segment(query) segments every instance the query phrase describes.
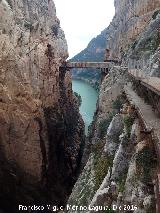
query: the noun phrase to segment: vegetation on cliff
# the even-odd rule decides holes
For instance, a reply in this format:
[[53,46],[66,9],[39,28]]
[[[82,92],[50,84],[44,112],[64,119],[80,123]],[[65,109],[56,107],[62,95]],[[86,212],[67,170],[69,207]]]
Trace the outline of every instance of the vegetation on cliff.
[[77,98],[78,106],[80,107],[82,103],[82,99],[80,95],[81,94],[79,94],[76,92],[74,92],[75,97]]

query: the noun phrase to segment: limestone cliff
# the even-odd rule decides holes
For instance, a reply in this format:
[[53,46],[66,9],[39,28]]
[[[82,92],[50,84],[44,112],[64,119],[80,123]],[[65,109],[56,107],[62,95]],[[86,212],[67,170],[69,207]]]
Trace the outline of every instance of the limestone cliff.
[[107,40],[107,47],[110,51],[110,56],[111,58],[115,58],[120,60],[122,59],[124,54],[131,46],[148,25],[152,19],[160,8],[160,4],[159,0],[152,0],[154,1],[146,0],[126,0],[118,1],[120,0],[116,0],[114,1],[115,5],[115,15],[109,27],[110,35],[108,39]]
[[66,40],[57,17],[54,2],[51,0],[13,0],[1,0],[0,3],[0,105],[0,209],[14,212],[20,202],[25,204],[38,203],[50,201],[55,204],[64,204],[76,179],[81,155],[81,145],[84,141],[83,124],[81,117],[79,114],[71,88],[71,78],[70,73],[65,70],[60,69],[60,65],[65,61],[68,56]]

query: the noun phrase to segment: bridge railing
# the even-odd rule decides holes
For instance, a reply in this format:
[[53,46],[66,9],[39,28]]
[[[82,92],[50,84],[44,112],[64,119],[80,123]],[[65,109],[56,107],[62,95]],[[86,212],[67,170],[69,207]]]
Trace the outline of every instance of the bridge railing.
[[92,68],[96,69],[109,68],[114,65],[111,64],[113,63],[107,62],[65,62],[61,67],[70,69],[77,68]]

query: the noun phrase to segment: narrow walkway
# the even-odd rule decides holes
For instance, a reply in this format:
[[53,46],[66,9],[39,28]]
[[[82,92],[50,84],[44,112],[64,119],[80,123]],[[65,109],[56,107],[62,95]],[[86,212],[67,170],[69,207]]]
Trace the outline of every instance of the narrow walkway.
[[159,163],[160,161],[160,120],[154,112],[151,105],[146,104],[143,99],[142,99],[134,92],[130,86],[125,86],[124,88],[128,99],[131,102],[136,106],[136,108],[141,116],[143,120],[144,121],[147,128],[149,130],[153,129],[155,137],[157,138],[156,142],[156,148],[158,152],[159,156]]
[[160,95],[160,78],[156,77],[152,77],[145,75],[145,73],[143,71],[139,70],[134,69],[136,70],[128,70],[128,73],[137,80],[139,80],[142,85],[143,85],[157,94]]
[[153,112],[152,107],[144,102],[144,100],[139,97],[132,89],[131,85],[128,85],[124,87],[124,88],[126,95],[131,104],[133,104],[138,112],[138,113],[143,121],[148,131],[152,130],[152,132],[151,132],[154,144],[155,150],[156,150],[158,166],[156,172],[155,177],[153,181],[154,185],[155,196],[156,202],[156,213],[159,213],[160,211],[160,164],[159,166],[160,162],[160,118],[157,118],[157,115]]

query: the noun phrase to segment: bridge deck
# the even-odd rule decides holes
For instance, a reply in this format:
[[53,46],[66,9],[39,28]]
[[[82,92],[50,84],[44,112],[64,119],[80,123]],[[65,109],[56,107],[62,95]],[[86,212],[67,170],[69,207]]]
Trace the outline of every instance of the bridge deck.
[[109,68],[111,63],[109,62],[67,62],[63,65],[61,66],[64,68],[70,68],[68,69],[77,68],[93,68],[98,69]]

